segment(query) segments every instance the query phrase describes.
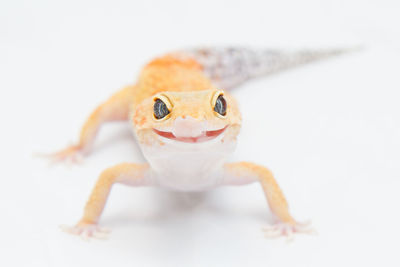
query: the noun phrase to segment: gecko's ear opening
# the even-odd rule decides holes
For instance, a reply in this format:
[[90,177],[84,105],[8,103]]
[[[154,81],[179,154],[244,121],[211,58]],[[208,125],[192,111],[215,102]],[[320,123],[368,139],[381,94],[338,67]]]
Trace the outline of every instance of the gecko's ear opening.
[[154,97],[153,114],[154,118],[158,121],[162,121],[167,119],[170,117],[172,108],[172,105],[168,98],[164,95],[159,95]]
[[224,95],[224,92],[222,91],[218,91],[216,92],[215,92],[212,99],[211,104],[216,115],[217,116],[221,118],[225,118],[227,113],[227,104],[226,100],[223,95]]

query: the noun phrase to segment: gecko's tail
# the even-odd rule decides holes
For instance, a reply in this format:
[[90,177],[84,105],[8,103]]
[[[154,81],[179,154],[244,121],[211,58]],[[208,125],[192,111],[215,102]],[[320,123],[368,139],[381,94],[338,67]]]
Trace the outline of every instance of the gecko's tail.
[[346,49],[307,50],[288,51],[274,50],[259,50],[237,47],[228,47],[218,48],[211,47],[207,48],[190,49],[177,52],[177,54],[193,58],[201,64],[207,76],[218,86],[225,89],[229,89],[235,87],[248,80],[256,77],[265,76],[301,65],[315,61],[350,52],[360,50],[362,47],[357,47]]

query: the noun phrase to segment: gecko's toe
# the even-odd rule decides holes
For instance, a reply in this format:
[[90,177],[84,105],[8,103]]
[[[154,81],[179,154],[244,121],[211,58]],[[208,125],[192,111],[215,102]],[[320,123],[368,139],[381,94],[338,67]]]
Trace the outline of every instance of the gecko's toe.
[[110,230],[105,228],[100,227],[96,224],[77,223],[79,224],[76,225],[71,227],[71,226],[62,225],[60,226],[61,230],[67,233],[80,236],[82,239],[87,241],[93,238],[97,239],[101,239],[103,240],[108,238],[108,234],[110,233]]
[[83,161],[83,152],[81,147],[76,145],[71,145],[64,149],[54,153],[44,154],[35,154],[35,156],[49,159],[51,165],[57,164],[63,162],[67,164],[68,165],[77,164],[81,164]]
[[293,224],[280,222],[273,225],[268,226],[263,228],[264,233],[265,237],[269,238],[286,237],[286,240],[290,242],[294,240],[294,236],[296,233],[307,234],[316,234],[316,230],[312,227],[310,222],[303,223],[299,223],[297,222]]

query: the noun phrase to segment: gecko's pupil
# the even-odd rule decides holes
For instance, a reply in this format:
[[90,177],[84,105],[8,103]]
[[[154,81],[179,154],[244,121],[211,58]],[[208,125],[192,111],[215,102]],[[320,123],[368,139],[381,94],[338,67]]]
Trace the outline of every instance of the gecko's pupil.
[[220,115],[225,116],[226,114],[227,105],[226,101],[222,95],[219,95],[217,99],[214,107],[214,111],[220,114]]
[[154,115],[156,119],[161,119],[163,118],[170,113],[170,112],[167,107],[165,103],[161,100],[157,98],[154,104]]

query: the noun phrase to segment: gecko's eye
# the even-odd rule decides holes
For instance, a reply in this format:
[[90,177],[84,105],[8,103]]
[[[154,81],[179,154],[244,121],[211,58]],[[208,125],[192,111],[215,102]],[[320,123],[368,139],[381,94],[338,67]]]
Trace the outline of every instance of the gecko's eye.
[[161,99],[157,98],[154,103],[154,117],[158,120],[162,119],[167,116],[170,112],[167,106]]
[[214,109],[214,111],[221,115],[221,116],[225,116],[226,115],[227,105],[226,101],[222,94],[220,94],[217,98],[215,102]]

